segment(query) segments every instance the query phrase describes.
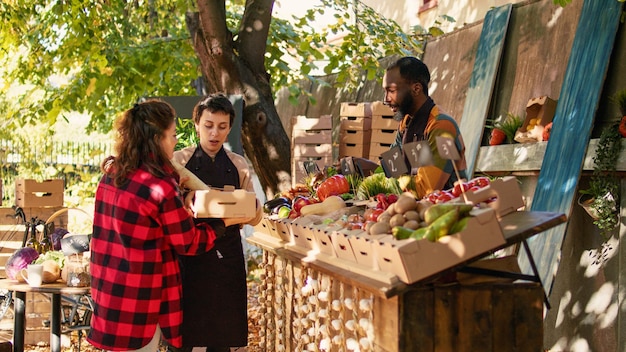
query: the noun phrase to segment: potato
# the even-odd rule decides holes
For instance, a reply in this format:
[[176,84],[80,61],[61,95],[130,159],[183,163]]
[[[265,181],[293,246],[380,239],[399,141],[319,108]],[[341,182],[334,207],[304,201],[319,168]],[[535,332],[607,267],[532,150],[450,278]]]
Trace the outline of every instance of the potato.
[[389,223],[390,220],[392,216],[386,213],[381,213],[383,214],[380,214],[377,220],[377,222],[384,222]]
[[369,228],[369,233],[372,235],[388,234],[391,233],[391,227],[389,223],[383,222],[378,222],[374,224]]
[[398,226],[403,226],[405,222],[405,219],[403,215],[399,213],[391,217],[390,221],[389,219],[389,224],[391,227]]
[[403,227],[413,230],[420,228],[419,223],[418,221],[414,220],[409,220],[404,223]]
[[418,212],[414,210],[412,210],[405,212],[404,215],[405,220],[409,221],[412,220],[419,222],[421,220]]
[[416,208],[416,200],[412,197],[407,196],[403,194],[398,199],[393,205],[394,207],[395,213],[399,214],[403,214],[408,211],[411,210],[415,210]]

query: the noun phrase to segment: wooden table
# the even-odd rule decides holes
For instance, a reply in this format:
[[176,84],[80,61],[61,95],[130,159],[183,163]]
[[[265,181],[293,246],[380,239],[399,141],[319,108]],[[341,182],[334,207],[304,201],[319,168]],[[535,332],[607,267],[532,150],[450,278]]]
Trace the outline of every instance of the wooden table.
[[14,320],[13,343],[14,352],[22,352],[24,348],[25,318],[25,298],[27,292],[34,292],[51,294],[52,298],[51,303],[50,345],[51,352],[60,352],[61,348],[60,343],[61,325],[61,295],[84,295],[90,293],[90,287],[68,287],[66,283],[62,281],[49,284],[44,284],[39,287],[32,287],[25,283],[20,283],[14,280],[2,279],[0,282],[0,287],[14,292],[13,298],[14,302]]

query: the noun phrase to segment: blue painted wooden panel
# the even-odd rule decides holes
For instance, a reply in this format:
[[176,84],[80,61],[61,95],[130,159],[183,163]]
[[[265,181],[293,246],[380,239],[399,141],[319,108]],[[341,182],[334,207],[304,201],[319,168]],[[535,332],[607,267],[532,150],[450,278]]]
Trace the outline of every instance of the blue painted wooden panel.
[[[619,23],[622,4],[615,0],[586,0],[584,2],[569,59],[554,119],[552,132],[546,150],[531,208],[532,211],[547,211],[571,214],[572,206],[594,120],[600,94],[602,90]],[[529,243],[532,255],[538,266],[539,274],[545,289],[550,292],[558,264],[566,226],[561,225],[530,239]],[[519,256],[520,265],[525,273],[531,273],[527,255],[522,251]]]
[[472,73],[463,110],[463,115],[459,125],[466,147],[467,173],[470,178],[474,171],[476,161],[480,147],[487,114],[493,91],[497,74],[499,67],[512,7],[511,3],[488,11],[484,20]]

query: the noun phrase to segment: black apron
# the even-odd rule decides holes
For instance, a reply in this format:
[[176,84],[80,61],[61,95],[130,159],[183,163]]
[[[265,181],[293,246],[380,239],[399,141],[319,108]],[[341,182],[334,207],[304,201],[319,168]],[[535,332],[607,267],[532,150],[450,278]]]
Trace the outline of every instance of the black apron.
[[[225,236],[215,241],[214,248],[205,254],[196,256],[180,256],[183,284],[183,343],[185,347],[233,347],[246,346],[248,336],[247,313],[247,289],[245,263],[239,225],[234,225],[227,228]],[[240,189],[240,182],[237,170],[223,148],[218,153],[213,161],[199,146],[185,167],[208,185],[220,188],[230,184]]]

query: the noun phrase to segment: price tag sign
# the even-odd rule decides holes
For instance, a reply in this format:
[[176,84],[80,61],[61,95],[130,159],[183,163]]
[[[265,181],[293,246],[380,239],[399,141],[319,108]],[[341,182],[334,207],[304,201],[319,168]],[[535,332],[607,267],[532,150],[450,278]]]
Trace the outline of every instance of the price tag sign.
[[452,138],[437,136],[436,140],[438,151],[440,155],[443,159],[454,160],[459,160],[460,156],[459,152]]
[[385,174],[387,178],[392,177],[396,178],[402,175],[408,174],[408,169],[403,152],[399,147],[394,147],[387,151],[381,154],[381,165]]
[[60,240],[61,244],[61,249],[65,256],[68,256],[72,254],[76,254],[85,252],[89,251],[90,235],[66,235]]
[[355,173],[355,168],[354,164],[353,159],[352,157],[345,157],[341,159],[340,163],[341,169],[341,173],[344,175],[350,175]]
[[319,172],[320,172],[319,166],[317,165],[316,161],[311,161],[303,161],[303,167],[306,173],[309,174],[315,174]]
[[434,164],[433,163],[433,158],[428,141],[424,140],[423,141],[413,142],[403,145],[403,149],[406,156],[412,168],[417,168]]

